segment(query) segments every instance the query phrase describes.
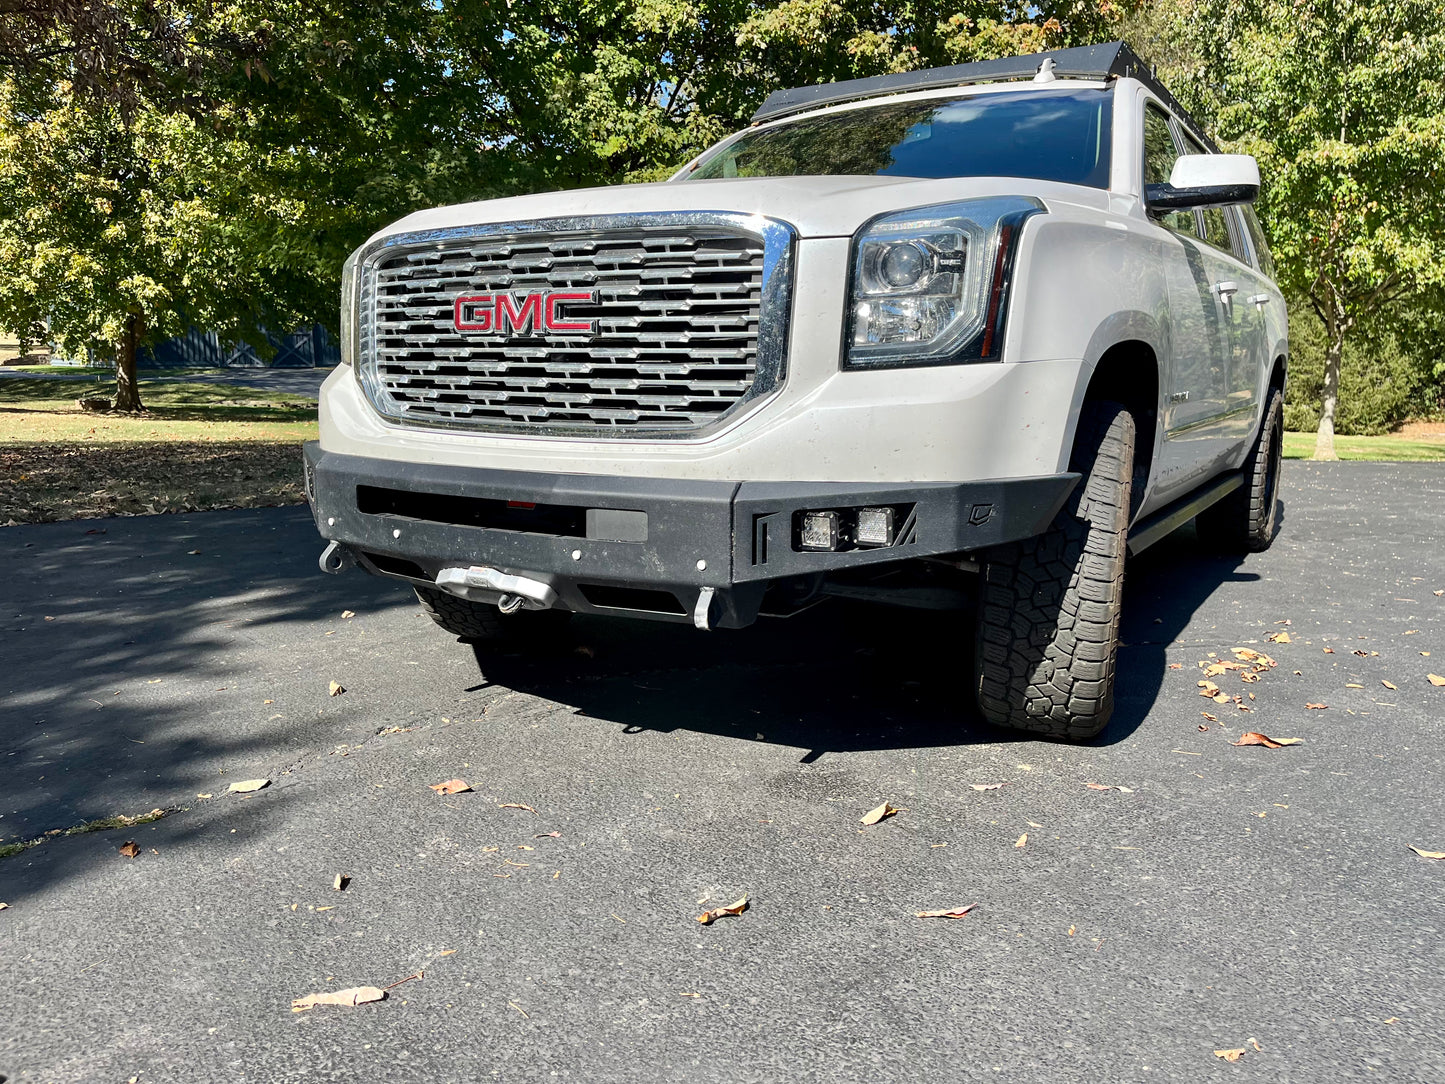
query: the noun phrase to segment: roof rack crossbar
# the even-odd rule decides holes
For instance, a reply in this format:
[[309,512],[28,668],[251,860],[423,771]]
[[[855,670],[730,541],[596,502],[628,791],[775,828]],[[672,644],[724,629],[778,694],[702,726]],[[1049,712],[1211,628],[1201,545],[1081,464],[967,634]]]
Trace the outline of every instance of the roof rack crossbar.
[[1032,78],[1046,59],[1053,59],[1055,78],[1095,79],[1136,78],[1157,95],[1210,150],[1217,150],[1213,142],[1158,81],[1148,67],[1125,42],[1118,42],[1048,51],[1035,54],[774,91],[754,114],[753,123],[760,123],[831,104],[902,93],[982,83]]

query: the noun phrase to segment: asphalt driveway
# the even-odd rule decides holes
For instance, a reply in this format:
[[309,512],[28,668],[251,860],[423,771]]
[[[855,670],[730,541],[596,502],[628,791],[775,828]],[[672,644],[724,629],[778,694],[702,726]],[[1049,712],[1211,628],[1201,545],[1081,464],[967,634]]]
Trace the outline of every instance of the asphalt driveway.
[[[1426,676],[1445,672],[1445,464],[1286,464],[1284,532],[1271,551],[1240,561],[1212,556],[1182,531],[1131,566],[1116,720],[1097,743],[1076,747],[1029,741],[986,727],[966,710],[970,639],[957,619],[843,605],[734,633],[579,618],[568,640],[526,655],[480,656],[428,623],[405,589],[363,576],[317,573],[318,540],[304,510],[275,508],[0,529],[0,844],[47,840],[0,862],[0,1079],[8,1081],[864,1081],[1445,1081],[1445,865],[1407,850],[1445,851],[1444,694]],[[1231,669],[1212,679],[1253,712],[1199,697],[1200,661],[1234,660],[1237,646],[1274,658],[1252,683]],[[398,982],[382,1003],[291,1011],[306,993]],[[158,821],[68,836],[45,833],[158,808],[172,811]],[[1277,749],[1229,744],[1250,729],[1303,742]],[[695,916],[746,895],[751,909],[703,927]],[[903,811],[868,828],[858,818],[884,800]],[[271,786],[247,797],[227,793],[230,782],[262,778]],[[964,919],[920,919],[914,912],[971,905]],[[457,776],[473,790],[444,798],[428,786]]]

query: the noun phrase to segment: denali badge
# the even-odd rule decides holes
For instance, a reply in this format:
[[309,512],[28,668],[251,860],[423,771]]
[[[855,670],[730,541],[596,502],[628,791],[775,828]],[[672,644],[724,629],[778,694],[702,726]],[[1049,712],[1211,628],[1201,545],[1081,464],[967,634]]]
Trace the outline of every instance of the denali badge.
[[454,325],[458,331],[487,333],[506,337],[523,335],[538,336],[545,334],[594,335],[597,330],[597,320],[567,320],[558,311],[558,306],[565,303],[597,302],[599,294],[595,291],[540,292],[515,295],[509,292],[457,296],[454,306]]

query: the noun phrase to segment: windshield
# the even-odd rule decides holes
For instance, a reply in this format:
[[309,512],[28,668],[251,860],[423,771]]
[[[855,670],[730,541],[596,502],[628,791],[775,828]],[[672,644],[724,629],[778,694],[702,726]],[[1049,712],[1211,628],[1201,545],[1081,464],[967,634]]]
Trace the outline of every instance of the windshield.
[[1112,91],[1075,88],[993,93],[895,103],[831,113],[746,132],[706,155],[686,179],[820,175],[869,175],[926,178],[995,176],[1028,178],[1107,188],[1109,174]]

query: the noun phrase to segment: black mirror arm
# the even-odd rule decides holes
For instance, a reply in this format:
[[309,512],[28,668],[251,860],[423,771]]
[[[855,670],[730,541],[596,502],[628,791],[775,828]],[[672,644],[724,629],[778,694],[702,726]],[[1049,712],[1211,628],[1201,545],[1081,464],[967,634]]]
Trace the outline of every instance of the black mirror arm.
[[1145,184],[1145,202],[1150,210],[1185,210],[1203,207],[1222,206],[1254,203],[1260,189],[1255,185],[1227,185],[1184,188],[1177,188],[1167,184]]

